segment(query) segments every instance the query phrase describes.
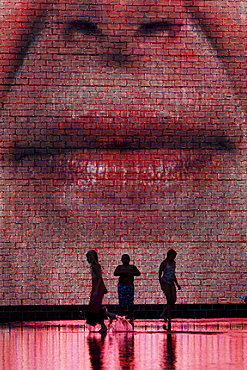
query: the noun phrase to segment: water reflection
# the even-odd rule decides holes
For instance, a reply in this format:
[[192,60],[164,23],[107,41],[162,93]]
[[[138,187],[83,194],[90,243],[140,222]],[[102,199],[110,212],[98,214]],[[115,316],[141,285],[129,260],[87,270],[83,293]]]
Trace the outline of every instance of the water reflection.
[[134,333],[117,333],[106,335],[101,335],[97,333],[91,333],[87,336],[87,340],[89,351],[89,355],[91,363],[91,367],[93,370],[114,369],[128,370],[136,369],[135,365],[134,346]]
[[0,344],[1,348],[0,369],[5,370],[66,370],[70,369],[99,370],[181,370],[227,369],[243,370],[247,362],[247,324],[228,325],[228,330],[223,330],[207,331],[201,323],[201,331],[183,331],[184,322],[177,325],[176,331],[167,333],[161,328],[154,330],[138,331],[135,327],[135,332],[108,332],[105,336],[95,332],[88,332],[80,322],[63,324],[54,325],[34,324],[28,326],[0,327]]
[[167,334],[166,339],[166,349],[167,353],[165,357],[164,365],[164,369],[170,370],[177,369],[175,368],[176,360],[176,337],[175,335]]
[[104,347],[105,341],[105,335],[98,335],[93,333],[89,335],[87,339],[89,351],[89,354],[92,367],[93,370],[99,370],[103,369],[103,358],[102,358],[105,351]]
[[116,339],[118,346],[119,360],[120,368],[124,370],[124,369],[133,370],[135,369],[135,365],[134,363],[135,359],[134,354],[134,333],[115,333],[117,334]]

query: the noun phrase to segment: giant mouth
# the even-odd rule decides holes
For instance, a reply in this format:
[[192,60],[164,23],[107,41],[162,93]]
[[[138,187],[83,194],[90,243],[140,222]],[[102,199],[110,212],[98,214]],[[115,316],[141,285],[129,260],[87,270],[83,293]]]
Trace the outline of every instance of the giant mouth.
[[37,208],[43,200],[43,207],[75,214],[79,217],[87,217],[91,214],[96,215],[114,217],[125,212],[133,212],[133,215],[153,211],[160,213],[194,198],[194,193],[199,194],[204,187],[218,179],[227,161],[234,161],[238,152],[241,133],[236,130],[231,137],[220,123],[216,125],[214,120],[206,128],[169,121],[164,122],[157,118],[144,119],[133,117],[125,119],[93,118],[87,116],[85,120],[48,124],[25,122],[25,126],[15,130],[17,139],[9,145],[8,171],[14,181],[21,179],[24,186],[19,187],[22,195],[24,188],[28,198],[38,198]]
[[16,141],[11,151],[12,157],[12,163],[17,171],[22,171],[30,179],[40,179],[43,183],[48,181],[68,197],[68,193],[74,193],[73,198],[78,200],[86,192],[91,194],[91,198],[98,199],[113,199],[132,196],[140,198],[140,192],[146,199],[152,193],[157,196],[176,189],[183,182],[191,178],[198,178],[199,174],[207,168],[215,156],[234,153],[236,149],[235,142],[221,131],[190,129],[179,128],[179,126],[159,124],[150,124],[146,123],[139,127],[132,127],[128,129],[104,124],[88,127],[81,125],[64,125],[58,128],[46,128],[43,134],[38,136],[31,142],[27,135],[21,140]]

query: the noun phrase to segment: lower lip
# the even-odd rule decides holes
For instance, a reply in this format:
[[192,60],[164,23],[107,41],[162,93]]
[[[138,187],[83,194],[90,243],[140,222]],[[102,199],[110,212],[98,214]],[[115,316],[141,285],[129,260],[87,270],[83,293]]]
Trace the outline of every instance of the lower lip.
[[123,206],[126,200],[131,200],[131,204],[145,205],[152,200],[156,202],[158,198],[174,196],[174,192],[182,192],[186,180],[195,178],[211,157],[212,153],[188,150],[157,149],[159,150],[145,150],[124,152],[117,150],[86,150],[70,153],[53,155],[48,157],[32,158],[25,160],[25,165],[32,173],[32,178],[42,178],[42,184],[52,186],[60,198],[59,203],[60,207],[71,208],[85,207],[85,204],[99,205],[99,207],[113,204]]

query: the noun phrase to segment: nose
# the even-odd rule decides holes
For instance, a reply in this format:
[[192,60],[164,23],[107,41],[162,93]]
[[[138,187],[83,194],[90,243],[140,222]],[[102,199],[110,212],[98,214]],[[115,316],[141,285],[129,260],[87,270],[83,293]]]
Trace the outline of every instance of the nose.
[[133,37],[130,36],[128,37],[120,35],[107,35],[100,43],[100,51],[99,55],[104,63],[109,64],[117,66],[125,65],[133,61],[131,43],[133,44]]
[[[121,1],[117,4],[107,3],[107,1],[101,5],[96,1],[96,6],[95,16],[90,16],[91,12],[91,7],[84,11],[82,17],[76,13],[71,18],[66,27],[69,31],[70,41],[76,43],[79,47],[80,41],[82,47],[88,39],[88,44],[84,49],[85,53],[99,57],[105,62],[113,61],[120,63],[126,63],[135,60],[137,56],[146,60],[150,59],[149,56],[155,54],[160,55],[180,42],[179,37],[182,29],[188,22],[189,16],[185,9],[177,5],[170,8],[166,5],[162,5],[152,8],[152,4],[149,6],[140,6],[136,0],[134,0],[130,3],[127,1]],[[151,3],[157,1],[151,0]],[[167,2],[171,4],[171,0]]]

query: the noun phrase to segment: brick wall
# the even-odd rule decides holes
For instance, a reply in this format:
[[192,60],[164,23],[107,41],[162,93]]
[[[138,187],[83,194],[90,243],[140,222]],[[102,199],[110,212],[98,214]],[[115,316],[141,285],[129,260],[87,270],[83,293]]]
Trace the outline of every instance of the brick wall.
[[178,295],[178,305],[239,304],[241,295],[246,295],[246,121],[246,11],[241,0],[213,1],[186,2],[181,0],[157,1],[127,0],[121,1],[16,0],[2,2],[0,32],[0,219],[0,302],[2,306],[64,305],[73,306],[87,303],[91,287],[91,277],[85,255],[89,249],[97,249],[108,291],[105,304],[117,304],[117,280],[113,275],[123,253],[128,253],[142,275],[136,279],[135,303],[139,305],[159,305],[165,301],[158,282],[158,269],[170,247],[177,251],[177,277],[182,287]]

